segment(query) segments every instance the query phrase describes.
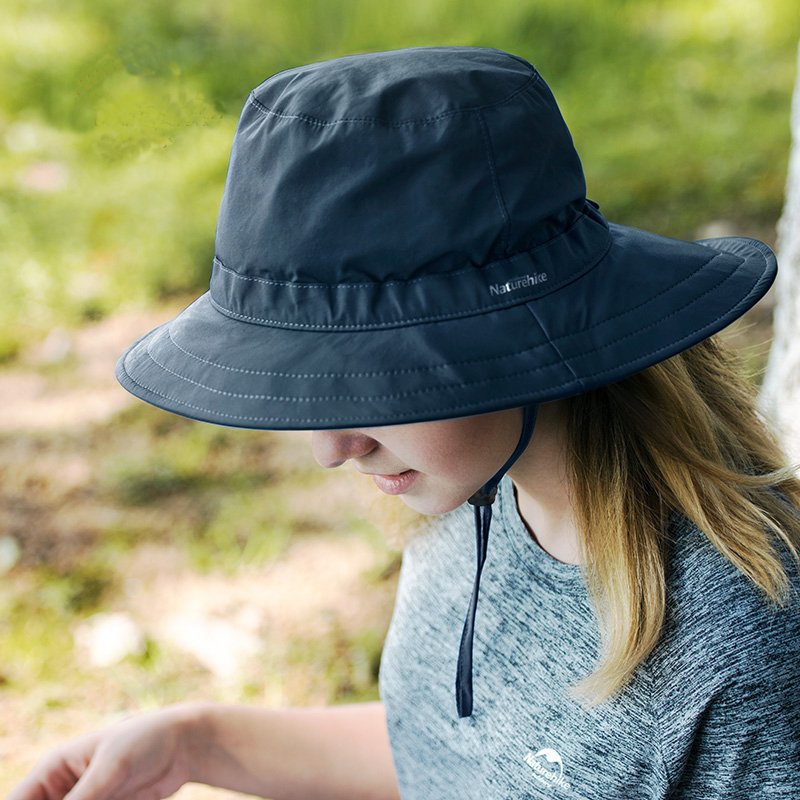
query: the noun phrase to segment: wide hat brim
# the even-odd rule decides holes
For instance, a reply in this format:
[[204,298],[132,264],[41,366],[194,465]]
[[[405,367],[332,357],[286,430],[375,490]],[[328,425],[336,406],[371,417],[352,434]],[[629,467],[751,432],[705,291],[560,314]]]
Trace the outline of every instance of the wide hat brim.
[[610,248],[593,267],[565,285],[529,300],[470,315],[366,330],[351,329],[299,330],[237,318],[206,293],[175,318],[142,337],[118,360],[116,375],[123,387],[144,401],[179,415],[224,426],[276,430],[342,429],[392,425],[470,416],[572,396],[617,381],[679,353],[721,330],[755,304],[766,293],[776,274],[773,251],[757,240],[729,236],[691,244],[628,227],[610,224]]

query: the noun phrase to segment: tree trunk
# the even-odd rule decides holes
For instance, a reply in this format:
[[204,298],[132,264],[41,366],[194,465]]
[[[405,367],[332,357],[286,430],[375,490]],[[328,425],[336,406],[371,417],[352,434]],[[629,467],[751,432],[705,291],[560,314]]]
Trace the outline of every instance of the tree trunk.
[[779,270],[776,282],[776,298],[773,340],[761,393],[761,405],[766,415],[776,427],[789,462],[797,468],[800,463],[800,48],[798,54],[798,74],[794,93],[791,118],[792,145],[788,174],[785,205],[778,226],[778,256]]

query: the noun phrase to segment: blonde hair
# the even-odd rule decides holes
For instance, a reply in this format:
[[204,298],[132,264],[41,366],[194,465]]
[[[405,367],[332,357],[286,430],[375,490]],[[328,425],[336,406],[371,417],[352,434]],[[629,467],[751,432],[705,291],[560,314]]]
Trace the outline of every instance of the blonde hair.
[[665,616],[665,556],[668,518],[673,511],[681,512],[703,532],[714,546],[761,590],[769,602],[784,603],[790,585],[776,546],[781,545],[797,559],[800,548],[800,520],[786,499],[800,507],[800,482],[787,466],[775,438],[758,414],[754,385],[738,373],[731,358],[719,342],[711,338],[681,354],[619,382],[566,400],[569,475],[574,511],[581,534],[586,579],[600,626],[602,650],[597,669],[574,689],[594,705],[618,693],[657,644]]

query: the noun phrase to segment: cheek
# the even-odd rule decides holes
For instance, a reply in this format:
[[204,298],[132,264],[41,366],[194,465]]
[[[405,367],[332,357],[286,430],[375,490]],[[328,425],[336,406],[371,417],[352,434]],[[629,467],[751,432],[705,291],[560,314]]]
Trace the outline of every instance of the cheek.
[[438,459],[432,474],[440,483],[442,488],[450,487],[451,491],[463,493],[468,498],[497,472],[506,457],[501,443],[490,437],[476,435],[463,442],[460,447],[451,450],[442,458]]
[[426,442],[423,450],[419,451],[422,455],[418,460],[418,469],[439,482],[457,485],[470,485],[480,480],[484,473],[491,468],[494,460],[493,451],[496,444],[486,431],[479,429],[462,428],[453,435],[446,428]]

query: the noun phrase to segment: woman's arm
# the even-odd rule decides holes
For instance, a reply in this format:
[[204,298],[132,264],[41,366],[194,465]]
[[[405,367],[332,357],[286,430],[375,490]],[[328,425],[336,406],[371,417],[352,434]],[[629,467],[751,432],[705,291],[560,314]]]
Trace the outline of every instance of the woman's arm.
[[196,740],[198,749],[204,751],[203,757],[196,760],[197,769],[191,780],[280,800],[349,799],[397,800],[399,794],[388,739],[384,709],[380,702],[313,709],[264,710],[244,707],[200,706],[189,712],[189,729],[201,732]]
[[398,800],[399,794],[387,735],[383,704],[373,703],[315,709],[275,710],[205,704],[186,704],[139,716],[76,740],[47,754],[7,800],[61,800],[69,794],[68,800],[102,800],[124,796],[128,800],[169,796],[185,783],[196,782],[279,800],[339,800]]

